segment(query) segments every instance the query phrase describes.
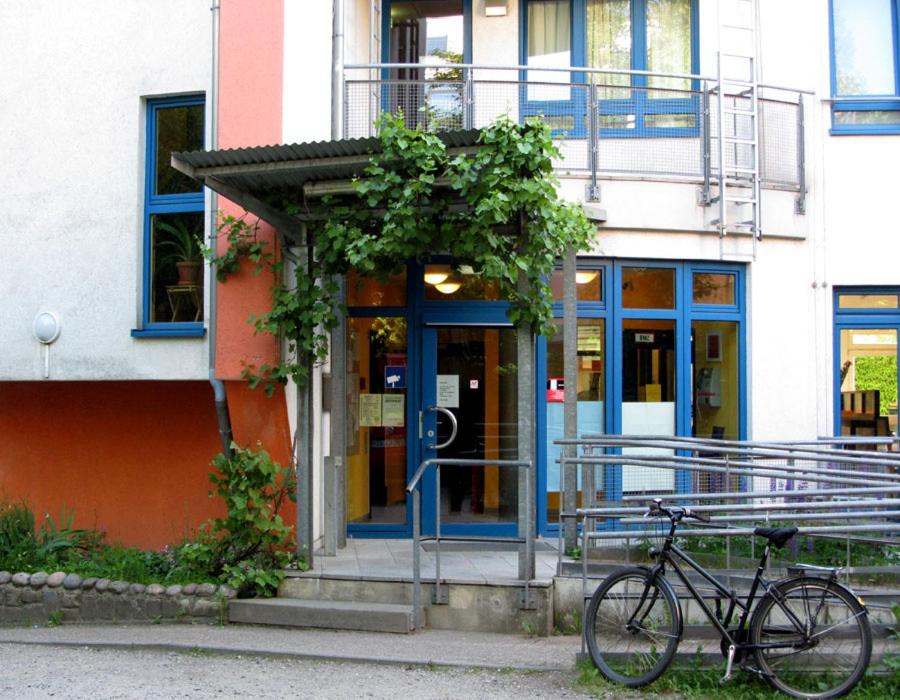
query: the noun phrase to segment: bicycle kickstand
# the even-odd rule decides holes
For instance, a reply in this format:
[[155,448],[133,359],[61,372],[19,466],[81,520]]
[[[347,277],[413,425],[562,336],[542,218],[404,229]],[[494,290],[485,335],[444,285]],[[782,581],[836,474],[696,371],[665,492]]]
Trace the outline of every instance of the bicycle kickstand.
[[736,646],[733,644],[728,647],[728,652],[726,670],[724,675],[719,681],[722,686],[732,678],[732,667],[736,651]]

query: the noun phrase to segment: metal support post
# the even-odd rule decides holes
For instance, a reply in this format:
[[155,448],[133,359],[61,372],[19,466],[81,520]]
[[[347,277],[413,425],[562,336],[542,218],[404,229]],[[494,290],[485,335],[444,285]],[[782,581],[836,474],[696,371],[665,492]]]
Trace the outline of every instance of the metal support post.
[[806,196],[807,190],[806,175],[805,152],[805,114],[804,99],[802,94],[798,94],[797,117],[797,148],[798,170],[798,178],[799,190],[795,205],[795,212],[801,216],[806,213]]
[[[331,420],[330,453],[333,460],[335,501],[333,511],[330,517],[326,519],[327,526],[334,529],[336,548],[346,547],[346,457],[347,435],[347,357],[346,353],[347,321],[343,308],[346,291],[346,281],[343,275],[334,277],[334,282],[337,287],[336,312],[337,324],[331,333],[330,343],[331,383]],[[326,547],[326,554],[331,554]]]
[[586,201],[597,202],[602,198],[597,180],[599,165],[599,126],[597,117],[598,105],[596,86],[592,75],[588,84],[588,128],[589,132],[588,153],[588,164],[590,181],[586,193]]
[[474,122],[474,117],[473,113],[474,105],[474,94],[473,69],[469,68],[463,69],[464,87],[464,96],[463,129],[469,129],[473,128]]
[[[564,437],[568,440],[577,440],[577,321],[576,280],[577,254],[574,248],[569,248],[565,254],[563,269],[564,286],[563,307],[564,400]],[[573,513],[577,507],[577,464],[566,462],[562,470],[563,490],[564,500],[558,506],[567,513]],[[574,515],[564,520],[564,547],[567,551],[575,548],[576,542],[577,521]],[[577,456],[577,449],[575,445],[565,445],[562,454],[569,459]]]
[[702,151],[701,160],[701,164],[703,175],[703,182],[700,199],[702,206],[708,206],[712,203],[711,190],[711,142],[710,119],[710,110],[709,87],[707,81],[703,81],[701,97],[702,105],[702,123],[701,146]]
[[[534,464],[535,458],[534,399],[536,389],[534,375],[534,333],[528,324],[519,324],[517,328],[517,372],[518,394],[517,399],[518,417],[518,460]],[[534,546],[527,534],[534,531],[535,524],[534,471],[533,467],[518,470],[518,534],[525,543],[520,545],[518,561],[519,580],[527,581],[534,578],[534,557],[529,545]],[[520,272],[518,284],[520,290],[526,291],[528,283],[527,278],[524,273]],[[526,607],[530,601],[525,601]]]

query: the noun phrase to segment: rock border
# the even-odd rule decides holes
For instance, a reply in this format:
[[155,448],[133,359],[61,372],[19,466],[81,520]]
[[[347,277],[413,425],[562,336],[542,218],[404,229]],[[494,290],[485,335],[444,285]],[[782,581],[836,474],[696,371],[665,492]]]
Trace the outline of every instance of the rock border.
[[227,602],[236,597],[236,591],[228,586],[208,583],[164,586],[160,584],[147,585],[99,578],[83,578],[77,574],[59,571],[51,574],[44,572],[29,573],[0,571],[0,625],[51,625],[65,623],[168,623],[211,624],[224,623],[227,619]]

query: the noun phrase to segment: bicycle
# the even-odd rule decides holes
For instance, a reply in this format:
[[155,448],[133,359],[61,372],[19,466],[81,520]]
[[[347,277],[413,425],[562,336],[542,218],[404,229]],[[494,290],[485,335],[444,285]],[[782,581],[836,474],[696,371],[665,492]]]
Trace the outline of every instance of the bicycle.
[[[607,679],[632,687],[646,685],[657,679],[672,662],[683,633],[683,614],[679,600],[665,574],[668,564],[721,636],[721,650],[727,661],[721,684],[731,679],[733,663],[764,678],[775,688],[794,697],[821,700],[843,696],[855,687],[865,672],[872,652],[872,635],[864,602],[836,580],[837,570],[803,566],[800,574],[773,581],[763,576],[772,546],[783,547],[799,529],[755,527],[754,534],[768,540],[745,601],[722,585],[674,543],[677,526],[686,517],[709,523],[711,518],[684,506],[664,506],[659,498],[654,500],[645,516],[669,518],[670,524],[661,548],[651,547],[652,566],[621,567],[612,572],[592,595],[585,617],[584,631],[590,655],[597,668]],[[679,565],[679,560],[695,571],[717,591],[714,613]],[[721,600],[728,600],[727,612],[722,615]],[[732,617],[740,610],[738,623],[732,627]],[[763,592],[756,606],[752,607],[760,588]]]

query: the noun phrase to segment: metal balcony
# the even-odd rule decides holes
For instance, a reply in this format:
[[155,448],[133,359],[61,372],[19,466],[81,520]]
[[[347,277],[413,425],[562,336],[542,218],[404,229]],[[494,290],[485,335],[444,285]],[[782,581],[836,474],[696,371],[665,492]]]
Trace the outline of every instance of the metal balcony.
[[[728,94],[715,79],[696,75],[659,74],[640,71],[610,71],[575,67],[555,69],[514,66],[403,64],[346,65],[344,72],[343,109],[343,133],[346,138],[374,136],[376,121],[381,112],[402,113],[408,125],[434,131],[483,127],[502,114],[516,121],[538,116],[549,125],[561,153],[555,164],[558,174],[607,179],[616,177],[697,182],[708,196],[710,185],[719,181],[719,162],[724,162],[725,178],[746,176],[754,166],[752,148],[742,145],[742,134],[749,129],[750,98],[740,92]],[[802,211],[804,187],[803,91],[761,85],[757,86],[759,113],[759,179],[762,187],[798,192],[798,209]],[[724,161],[719,161],[720,112],[728,145]],[[718,110],[719,93],[725,91],[723,109]]]

